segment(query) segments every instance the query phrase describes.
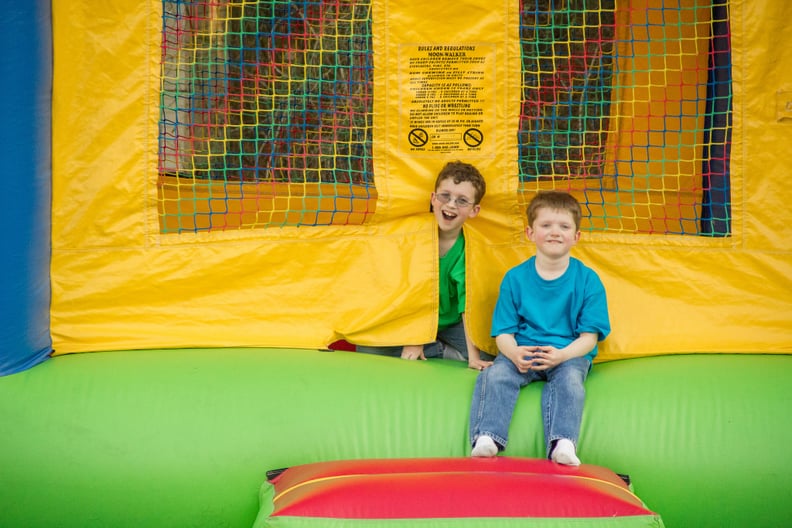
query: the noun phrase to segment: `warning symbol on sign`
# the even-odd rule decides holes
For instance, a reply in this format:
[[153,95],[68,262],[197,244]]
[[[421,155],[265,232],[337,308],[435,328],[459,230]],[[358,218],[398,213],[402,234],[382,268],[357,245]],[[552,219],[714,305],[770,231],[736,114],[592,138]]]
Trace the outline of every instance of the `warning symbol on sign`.
[[416,128],[411,130],[408,136],[408,140],[410,144],[414,147],[422,147],[426,145],[428,141],[428,135],[426,131],[420,128]]
[[466,145],[472,148],[480,146],[483,142],[484,138],[483,133],[478,129],[474,128],[470,128],[465,131],[463,135],[463,140]]

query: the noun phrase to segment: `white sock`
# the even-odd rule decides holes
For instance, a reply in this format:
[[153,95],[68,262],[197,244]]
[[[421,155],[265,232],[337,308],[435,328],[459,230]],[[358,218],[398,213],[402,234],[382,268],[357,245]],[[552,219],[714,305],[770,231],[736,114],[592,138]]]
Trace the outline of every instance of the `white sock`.
[[551,460],[559,464],[574,466],[579,466],[581,462],[577,456],[576,457],[575,447],[572,441],[568,439],[562,438],[557,441],[556,445],[551,454]]
[[471,456],[476,457],[495,457],[498,452],[497,446],[492,438],[486,435],[482,435],[477,438],[472,451]]

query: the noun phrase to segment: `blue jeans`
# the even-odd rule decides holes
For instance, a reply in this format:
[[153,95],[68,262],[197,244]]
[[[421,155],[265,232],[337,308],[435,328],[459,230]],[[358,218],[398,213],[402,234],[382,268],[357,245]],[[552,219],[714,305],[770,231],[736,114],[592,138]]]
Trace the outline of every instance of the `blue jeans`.
[[472,401],[470,417],[470,440],[472,445],[480,435],[491,436],[500,450],[504,450],[507,444],[509,427],[517,400],[521,388],[534,381],[546,381],[542,394],[542,415],[547,457],[555,440],[563,438],[570,439],[576,446],[578,441],[585,397],[584,383],[591,366],[590,359],[583,357],[570,359],[546,371],[530,371],[521,374],[511,360],[501,354],[497,356],[492,366],[481,372],[477,378]]
[[[451,359],[463,359],[467,362],[468,354],[463,324],[460,322],[437,332],[437,340],[424,345],[424,354],[427,359],[444,357],[444,348],[441,344],[446,343],[461,353],[462,358],[452,356]],[[356,345],[356,351],[365,353],[395,357],[400,357],[403,346],[389,346],[381,347]]]

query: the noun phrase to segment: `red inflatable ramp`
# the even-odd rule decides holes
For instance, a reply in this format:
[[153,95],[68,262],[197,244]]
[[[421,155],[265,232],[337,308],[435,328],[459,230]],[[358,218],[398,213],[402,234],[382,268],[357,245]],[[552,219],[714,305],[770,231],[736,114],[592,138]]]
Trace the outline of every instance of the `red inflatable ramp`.
[[273,487],[271,516],[352,519],[504,518],[593,518],[635,516],[647,516],[657,518],[629,488],[622,478],[606,468],[590,465],[575,467],[562,466],[543,459],[497,457],[483,458],[376,459],[322,462],[288,468],[268,482]]

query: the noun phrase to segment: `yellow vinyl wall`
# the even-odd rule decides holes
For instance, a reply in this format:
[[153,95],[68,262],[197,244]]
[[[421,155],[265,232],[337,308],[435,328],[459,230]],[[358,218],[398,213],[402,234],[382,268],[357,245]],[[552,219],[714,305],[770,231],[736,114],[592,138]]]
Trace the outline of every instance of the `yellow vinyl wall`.
[[[397,344],[432,340],[436,322],[437,233],[427,207],[435,175],[444,162],[458,158],[478,165],[489,185],[480,215],[466,225],[468,248],[468,309],[475,342],[494,352],[489,333],[490,316],[503,272],[532,254],[523,234],[524,218],[518,190],[516,133],[520,95],[519,0],[463,0],[440,2],[382,0],[374,4],[374,173],[377,192],[376,212],[364,225],[246,229],[190,234],[161,234],[158,216],[158,142],[161,1],[113,0],[100,3],[82,1],[53,3],[55,77],[53,111],[52,335],[56,354],[119,349],[232,346],[323,347],[338,339],[365,344]],[[732,237],[721,239],[687,236],[585,233],[574,254],[599,271],[608,291],[613,331],[601,348],[600,360],[690,352],[792,353],[792,183],[792,34],[786,29],[790,9],[781,1],[731,2],[734,125],[731,151]],[[482,143],[459,152],[416,148],[409,141],[409,73],[427,46],[461,47],[478,56],[486,77],[480,84]]]

